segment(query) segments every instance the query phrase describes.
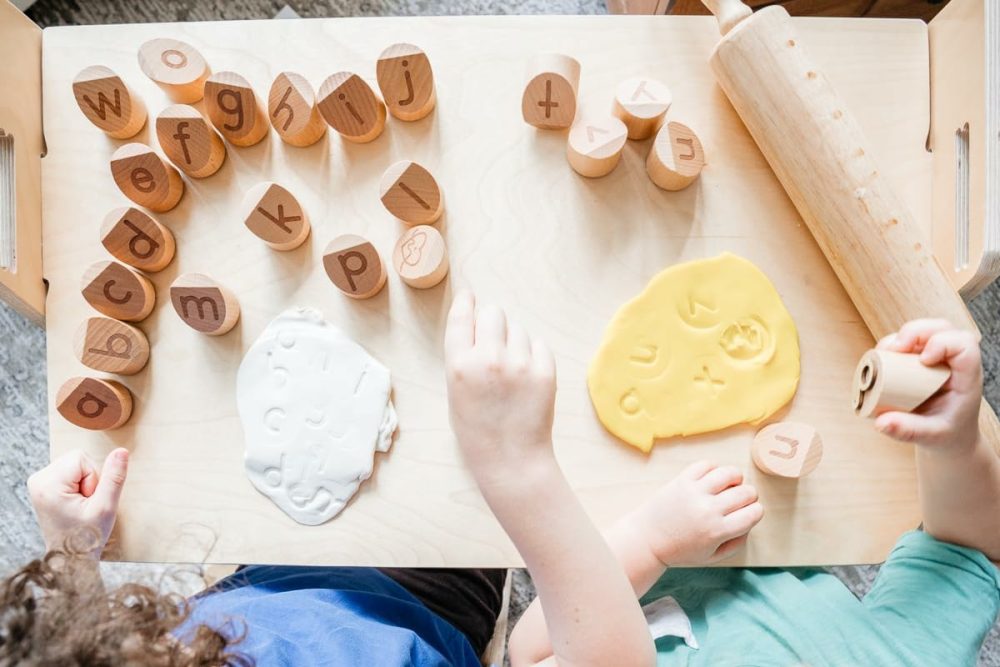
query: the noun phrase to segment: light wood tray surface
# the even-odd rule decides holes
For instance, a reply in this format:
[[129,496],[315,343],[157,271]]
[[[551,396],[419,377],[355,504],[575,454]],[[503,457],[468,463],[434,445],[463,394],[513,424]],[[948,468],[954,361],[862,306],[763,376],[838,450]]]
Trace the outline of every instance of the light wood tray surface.
[[[767,512],[744,553],[726,564],[778,565],[880,561],[900,534],[919,523],[912,448],[881,438],[849,409],[850,372],[872,339],[802,222],[711,75],[706,61],[718,37],[715,21],[706,17],[493,17],[432,19],[355,19],[108,26],[44,31],[44,117],[48,154],[43,161],[44,264],[50,285],[47,320],[50,406],[63,380],[88,371],[73,357],[72,338],[79,323],[94,313],[79,294],[79,280],[88,263],[107,258],[97,236],[105,212],[127,203],[111,179],[107,161],[119,143],[90,126],[73,101],[70,80],[87,64],[110,65],[146,101],[152,118],[169,103],[137,67],[136,50],[150,37],[178,37],[198,47],[215,71],[235,69],[263,96],[277,72],[288,69],[304,74],[316,88],[327,75],[347,68],[373,81],[376,57],[391,42],[410,41],[426,49],[435,71],[439,105],[429,118],[411,124],[390,119],[384,135],[369,145],[346,144],[335,134],[307,149],[288,147],[274,134],[253,148],[233,148],[218,175],[191,182],[178,208],[158,216],[178,237],[178,258],[153,278],[159,305],[141,326],[152,344],[151,364],[140,374],[123,380],[137,398],[133,419],[117,432],[91,433],[71,425],[51,409],[52,455],[80,447],[98,458],[119,444],[134,452],[118,528],[122,559],[431,566],[514,566],[519,558],[464,470],[448,425],[441,352],[445,315],[455,288],[471,286],[483,301],[496,301],[556,350],[559,378],[555,442],[562,467],[596,523],[605,527],[689,463],[702,457],[742,466],[759,489]],[[816,425],[824,440],[824,459],[815,473],[797,483],[764,476],[750,464],[750,427],[659,444],[648,457],[608,436],[593,413],[585,385],[586,367],[616,309],[670,264],[729,251],[751,259],[772,279],[800,329],[802,382],[790,408],[777,416]],[[389,455],[378,455],[374,474],[342,515],[319,527],[300,527],[251,486],[243,471],[243,436],[234,401],[235,373],[245,351],[272,318],[296,304],[316,307],[390,367],[401,428]],[[565,162],[565,133],[537,131],[521,122],[519,109],[525,60],[539,50],[563,51],[581,60],[581,112],[608,110],[618,81],[643,74],[665,80],[675,95],[670,115],[700,134],[709,162],[699,182],[679,194],[660,191],[645,176],[646,142],[628,144],[622,162],[609,177],[591,181],[577,176]],[[802,42],[857,113],[883,168],[925,226],[930,204],[930,160],[924,148],[929,123],[927,31],[918,21],[796,20]],[[388,215],[377,198],[379,177],[392,162],[406,158],[425,164],[442,184],[447,208],[440,226],[451,252],[451,276],[429,292],[410,289],[390,270],[389,285],[378,297],[359,303],[341,296],[324,275],[320,254],[331,237],[349,231],[368,237],[387,261],[403,226]],[[313,236],[302,248],[286,253],[273,252],[244,228],[236,213],[244,191],[262,180],[276,180],[297,195],[313,220]],[[203,337],[180,322],[165,298],[172,278],[189,270],[206,273],[235,292],[244,313],[236,330],[220,338]],[[156,144],[148,125],[137,139]]]

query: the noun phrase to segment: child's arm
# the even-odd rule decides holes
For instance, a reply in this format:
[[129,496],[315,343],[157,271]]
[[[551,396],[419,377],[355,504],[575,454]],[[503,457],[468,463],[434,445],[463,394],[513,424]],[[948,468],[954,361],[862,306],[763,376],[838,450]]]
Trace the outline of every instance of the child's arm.
[[127,449],[119,448],[108,454],[100,471],[82,451],[69,452],[30,476],[27,483],[29,494],[48,551],[70,548],[88,550],[95,558],[99,558],[106,545],[115,522],[121,492],[126,479],[129,455]]
[[[983,379],[979,345],[974,333],[955,329],[945,320],[915,320],[904,325],[898,333],[880,341],[879,348],[902,352],[917,352],[925,365],[948,364],[952,375],[941,391],[914,413],[891,412],[878,416],[875,427],[894,438],[915,443],[918,478],[924,530],[937,539],[978,549],[993,561],[1000,561],[1000,458],[991,443],[980,437],[979,418]],[[1000,434],[990,433],[996,439]]]
[[[731,466],[718,466],[704,461],[690,465],[648,500],[620,520],[605,533],[605,538],[626,573],[637,597],[644,595],[670,565],[701,565],[720,560],[733,554],[746,543],[749,531],[762,519],[763,511],[755,489],[744,482],[742,472]],[[552,651],[541,607],[537,598],[518,621],[511,636],[509,649],[513,665],[537,660],[538,656],[551,655]]]
[[551,435],[554,412],[555,363],[546,345],[512,322],[496,307],[477,308],[472,294],[464,291],[454,299],[446,335],[446,361],[452,426],[467,463],[488,504],[516,546],[534,579],[552,640],[552,650],[544,664],[573,665],[653,665],[655,657],[652,639],[630,584],[603,539],[591,523],[562,474],[553,453]]

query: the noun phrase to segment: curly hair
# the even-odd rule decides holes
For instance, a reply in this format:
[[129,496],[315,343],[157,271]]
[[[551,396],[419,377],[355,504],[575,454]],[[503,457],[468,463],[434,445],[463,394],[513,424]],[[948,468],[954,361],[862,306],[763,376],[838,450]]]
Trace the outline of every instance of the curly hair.
[[244,638],[203,625],[185,631],[183,643],[170,634],[189,618],[190,606],[182,595],[162,593],[146,585],[126,584],[111,592],[105,589],[95,560],[83,551],[66,548],[61,551],[53,551],[29,563],[0,585],[0,667],[26,666],[35,667],[146,667],[251,667],[250,659],[230,649]]

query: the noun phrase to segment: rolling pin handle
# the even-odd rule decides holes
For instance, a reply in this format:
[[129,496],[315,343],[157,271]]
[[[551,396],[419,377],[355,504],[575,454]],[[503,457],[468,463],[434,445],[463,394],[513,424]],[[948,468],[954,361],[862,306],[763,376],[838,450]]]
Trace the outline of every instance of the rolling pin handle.
[[716,16],[721,34],[725,35],[737,24],[752,14],[752,10],[740,0],[702,0],[703,4]]

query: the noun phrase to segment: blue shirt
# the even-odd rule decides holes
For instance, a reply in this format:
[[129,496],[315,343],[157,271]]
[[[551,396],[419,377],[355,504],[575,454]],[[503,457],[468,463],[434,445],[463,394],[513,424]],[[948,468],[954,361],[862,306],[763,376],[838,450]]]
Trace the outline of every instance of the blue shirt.
[[205,624],[234,638],[245,632],[245,638],[231,649],[254,659],[259,666],[353,666],[479,667],[480,663],[467,638],[392,579],[373,568],[332,568],[250,565],[192,600],[192,615],[175,634],[183,641],[197,625]]

